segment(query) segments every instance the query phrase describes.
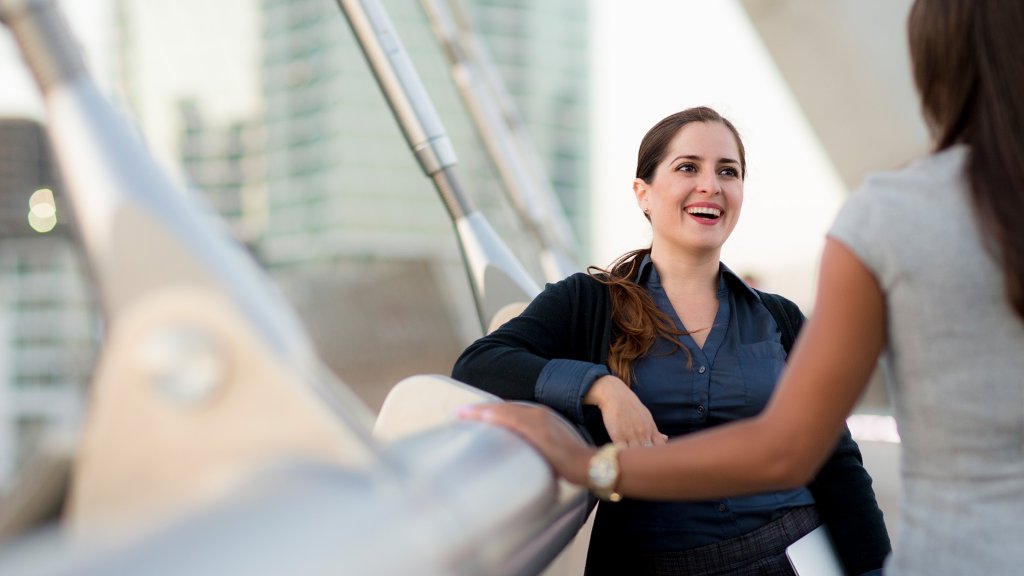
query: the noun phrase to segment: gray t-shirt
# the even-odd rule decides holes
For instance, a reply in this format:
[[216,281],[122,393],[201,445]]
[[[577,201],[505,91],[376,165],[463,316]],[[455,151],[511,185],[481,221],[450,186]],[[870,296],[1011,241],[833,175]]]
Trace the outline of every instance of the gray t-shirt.
[[893,403],[902,441],[902,521],[894,541],[894,552],[886,564],[885,576],[986,574],[997,575],[1024,574],[1024,324],[1008,304],[999,266],[984,248],[962,175],[968,148],[957,146],[926,158],[899,171],[875,175],[850,197],[828,234],[851,249],[874,274],[886,298],[887,330],[881,365]]

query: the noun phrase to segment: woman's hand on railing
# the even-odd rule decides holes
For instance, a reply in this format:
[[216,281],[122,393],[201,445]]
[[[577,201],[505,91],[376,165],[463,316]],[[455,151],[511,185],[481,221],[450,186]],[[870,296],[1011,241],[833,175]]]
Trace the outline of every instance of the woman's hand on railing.
[[535,447],[550,464],[558,475],[577,485],[586,486],[588,462],[596,450],[583,442],[561,419],[555,412],[545,406],[505,403],[486,403],[467,406],[459,410],[458,414],[461,419],[488,422],[507,428],[520,436]]

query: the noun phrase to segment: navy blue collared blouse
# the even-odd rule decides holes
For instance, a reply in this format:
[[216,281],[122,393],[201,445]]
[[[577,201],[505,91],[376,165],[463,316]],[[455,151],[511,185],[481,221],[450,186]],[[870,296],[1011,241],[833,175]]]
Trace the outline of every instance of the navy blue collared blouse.
[[[758,414],[764,408],[787,358],[776,323],[756,293],[723,264],[717,296],[720,306],[702,349],[688,334],[679,338],[691,355],[666,340],[658,341],[647,355],[635,363],[634,391],[650,411],[660,431],[671,438]],[[813,498],[806,488],[700,502],[652,502],[628,499],[607,508],[605,521],[617,526],[624,543],[652,550],[682,550],[723,540],[757,529],[794,507],[813,504]],[[595,379],[609,372],[603,367],[596,369],[571,361],[552,361],[537,382],[537,398],[569,413],[582,414],[582,399]],[[665,293],[656,269],[648,256],[642,263],[637,280],[649,293],[658,307],[681,329],[686,331]]]

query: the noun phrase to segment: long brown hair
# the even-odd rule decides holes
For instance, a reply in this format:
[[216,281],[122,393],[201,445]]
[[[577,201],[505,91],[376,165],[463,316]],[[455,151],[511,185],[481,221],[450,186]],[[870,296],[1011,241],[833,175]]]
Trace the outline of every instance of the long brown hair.
[[1008,298],[1018,317],[1024,320],[1024,234],[1015,230],[1024,214],[1024,92],[1024,3],[1019,0],[915,0],[908,19],[908,37],[915,81],[921,98],[923,113],[936,139],[936,152],[961,142],[969,145],[966,174],[973,206],[987,248],[1001,265]]
[[[590,275],[609,287],[613,328],[608,361],[609,369],[629,386],[633,385],[633,363],[645,355],[659,338],[664,338],[687,351],[689,368],[692,364],[692,357],[687,348],[680,343],[678,337],[687,333],[677,328],[671,318],[660,310],[643,287],[635,282],[642,261],[651,251],[650,247],[626,253],[613,262],[607,270],[593,266],[587,268]],[[642,139],[639,149],[636,176],[649,184],[653,180],[657,167],[664,158],[669,144],[682,127],[693,122],[717,122],[726,126],[734,135],[739,152],[741,168],[741,177],[745,178],[746,172],[745,150],[738,132],[734,125],[711,108],[695,107],[673,114],[656,123]]]

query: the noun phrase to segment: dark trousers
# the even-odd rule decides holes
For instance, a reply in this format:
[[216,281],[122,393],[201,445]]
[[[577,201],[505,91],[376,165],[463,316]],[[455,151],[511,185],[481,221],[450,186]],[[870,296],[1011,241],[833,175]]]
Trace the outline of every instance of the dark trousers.
[[680,551],[624,551],[621,555],[612,550],[604,550],[597,554],[588,554],[585,576],[645,575],[650,576],[795,576],[785,554],[785,548],[821,524],[814,506],[804,506],[790,511],[780,518],[748,533],[717,543]]

